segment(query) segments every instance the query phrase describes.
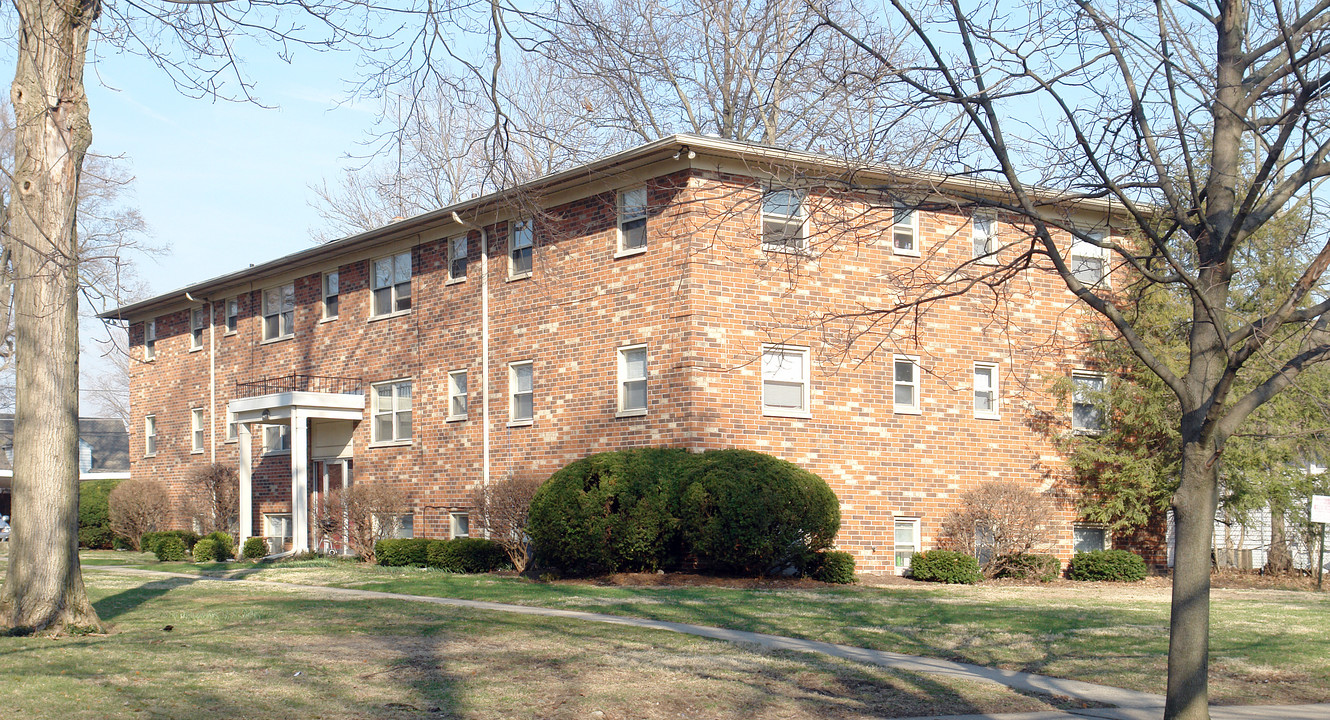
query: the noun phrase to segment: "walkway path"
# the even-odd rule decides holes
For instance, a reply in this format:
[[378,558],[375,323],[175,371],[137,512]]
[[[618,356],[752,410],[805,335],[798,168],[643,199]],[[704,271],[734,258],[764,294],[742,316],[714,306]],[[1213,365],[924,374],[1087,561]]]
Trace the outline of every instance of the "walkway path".
[[[779,650],[814,653],[906,671],[946,675],[969,680],[995,682],[1023,691],[1057,695],[1115,706],[1110,708],[1014,714],[948,716],[948,720],[1155,720],[1161,717],[1165,699],[1159,695],[1016,671],[809,640],[698,625],[589,612],[471,600],[401,594],[355,589],[175,573],[132,568],[84,566],[84,571],[103,571],[143,576],[233,582],[286,589],[297,589],[332,599],[379,599],[417,602],[456,607],[656,629]],[[1291,706],[1212,706],[1211,720],[1330,720],[1330,704]]]

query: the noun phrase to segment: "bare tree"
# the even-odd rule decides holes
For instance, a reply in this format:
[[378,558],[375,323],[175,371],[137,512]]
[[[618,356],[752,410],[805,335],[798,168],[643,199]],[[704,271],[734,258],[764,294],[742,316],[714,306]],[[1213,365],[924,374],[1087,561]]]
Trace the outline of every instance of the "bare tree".
[[184,510],[202,535],[220,532],[231,533],[239,518],[239,483],[237,470],[230,465],[213,464],[196,468],[189,473]]
[[481,486],[476,488],[472,500],[479,525],[490,539],[500,544],[519,574],[525,570],[530,558],[529,538],[527,534],[529,507],[536,491],[542,483],[540,479],[530,476],[508,475],[487,487]]
[[959,499],[960,509],[954,511],[945,518],[940,529],[940,546],[979,558],[985,577],[996,577],[1006,568],[1013,557],[1048,548],[1050,535],[1048,520],[1052,513],[1051,503],[1042,494],[1013,483],[991,482],[962,494]]
[[110,527],[115,533],[126,538],[135,550],[139,549],[142,536],[146,533],[157,531],[164,526],[170,514],[170,502],[165,486],[159,481],[140,478],[133,478],[122,482],[113,489],[108,498]]
[[395,487],[376,483],[357,483],[345,489],[337,488],[329,492],[327,501],[320,506],[316,520],[317,525],[323,534],[341,545],[363,561],[375,562],[375,544],[382,539],[395,537],[401,528],[401,517],[410,510],[409,500],[403,491]]
[[[1304,371],[1330,356],[1330,301],[1316,290],[1330,262],[1326,228],[1311,228],[1288,253],[1301,261],[1301,271],[1260,307],[1238,307],[1232,290],[1259,270],[1243,253],[1254,234],[1299,201],[1317,213],[1324,205],[1322,182],[1330,173],[1330,52],[1330,2],[1154,2],[996,3],[975,11],[954,2],[917,8],[892,0],[889,12],[925,51],[917,63],[906,66],[885,55],[877,58],[914,97],[913,106],[947,119],[927,126],[911,125],[939,152],[927,171],[975,182],[965,204],[1003,214],[1021,228],[992,253],[916,288],[910,299],[881,313],[916,312],[937,299],[994,287],[1035,268],[1058,274],[1075,296],[1112,326],[1146,367],[1179,398],[1182,478],[1172,501],[1177,533],[1165,718],[1208,718],[1207,690],[1210,547],[1225,443],[1258,407],[1294,383]],[[1191,309],[1185,354],[1171,357],[1136,329],[1131,309],[1118,304],[1114,289],[1099,281],[1095,263],[1116,266],[1119,277],[1184,295]],[[1085,224],[1073,211],[1086,203],[1112,208],[1110,225]],[[858,43],[858,33],[822,12],[825,26]]]

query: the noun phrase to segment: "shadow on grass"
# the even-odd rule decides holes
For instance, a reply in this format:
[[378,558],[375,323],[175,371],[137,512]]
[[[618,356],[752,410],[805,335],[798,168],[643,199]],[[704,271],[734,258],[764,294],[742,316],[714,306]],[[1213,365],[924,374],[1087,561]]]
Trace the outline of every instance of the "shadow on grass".
[[92,603],[99,617],[105,622],[109,622],[120,616],[132,611],[149,602],[158,599],[176,589],[194,584],[199,579],[171,577],[153,581],[106,596]]

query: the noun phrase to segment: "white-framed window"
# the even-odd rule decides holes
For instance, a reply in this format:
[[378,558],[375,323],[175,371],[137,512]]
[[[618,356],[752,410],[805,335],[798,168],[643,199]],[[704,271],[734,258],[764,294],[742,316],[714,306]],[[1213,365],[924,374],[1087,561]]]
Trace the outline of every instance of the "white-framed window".
[[458,370],[449,372],[448,379],[449,405],[448,421],[463,420],[468,417],[468,375],[466,370]]
[[1073,524],[1073,553],[1099,551],[1107,549],[1107,535],[1106,530],[1103,526],[1082,524]]
[[989,418],[999,418],[999,366],[995,363],[975,363],[973,375],[974,411],[976,417]]
[[265,537],[275,539],[282,543],[291,543],[293,538],[293,528],[292,515],[289,513],[263,514]]
[[895,518],[894,523],[894,567],[898,573],[903,573],[909,569],[913,555],[921,551],[920,518]]
[[806,248],[807,218],[804,206],[805,191],[789,188],[770,188],[764,192],[762,203],[762,249],[772,251],[798,252]]
[[289,453],[291,449],[291,429],[289,425],[270,424],[263,426],[263,454],[267,455]]
[[617,253],[628,254],[645,250],[647,241],[646,228],[648,212],[647,199],[647,188],[641,187],[618,192],[618,244]]
[[[78,465],[80,473],[86,473],[91,471],[93,460],[93,449],[92,445],[80,437],[78,443]],[[10,461],[12,468],[12,458]]]
[[973,257],[981,263],[990,264],[996,264],[997,260],[996,255],[999,249],[996,217],[989,214],[975,214],[972,219]]
[[339,271],[333,271],[322,274],[322,319],[329,320],[337,318],[339,314],[340,280]]
[[145,415],[144,436],[144,457],[156,456],[157,452],[158,436],[157,421],[155,415]]
[[382,317],[410,311],[411,305],[412,252],[408,250],[394,255],[373,260],[371,264],[371,317]]
[[917,414],[921,412],[920,371],[917,358],[897,355],[893,359],[893,407],[895,413]]
[[466,513],[450,513],[450,534],[452,538],[461,538],[470,537],[469,528],[469,515]]
[[203,408],[193,408],[191,411],[191,453],[203,453],[205,445],[205,435],[204,412]]
[[[1082,283],[1088,286],[1108,285],[1108,250],[1092,242],[1083,241],[1078,238],[1073,240],[1070,253],[1068,257],[1068,265],[1073,275]],[[1093,241],[1102,243],[1108,238],[1104,232],[1090,232],[1089,236]]]
[[399,539],[409,539],[414,538],[414,514],[405,514],[395,518],[394,527],[395,525],[395,537]]
[[238,439],[238,425],[234,411],[227,411],[226,442],[234,441]]
[[617,348],[618,412],[620,416],[645,414],[647,410],[648,376],[648,354],[646,345],[635,345]]
[[295,296],[293,283],[264,290],[262,294],[263,341],[292,337],[294,333]]
[[144,334],[144,360],[151,360],[155,359],[156,355],[155,347],[157,338],[156,323],[156,319],[145,321]]
[[238,327],[239,307],[239,298],[233,298],[227,300],[225,304],[225,334],[232,334],[236,333]]
[[534,237],[534,226],[531,218],[517,220],[512,222],[509,238],[509,278],[514,279],[531,276],[533,269]]
[[412,382],[408,379],[399,379],[371,385],[372,411],[373,422],[372,431],[372,441],[376,443],[409,442],[412,436]]
[[807,347],[776,345],[762,347],[761,369],[762,373],[762,406],[764,415],[792,417],[807,417],[810,412],[810,353]]
[[463,235],[452,238],[447,241],[448,253],[448,282],[461,282],[466,279],[468,258],[467,235]]
[[1092,434],[1103,431],[1103,414],[1101,406],[1101,395],[1106,387],[1106,378],[1101,374],[1077,372],[1072,374],[1072,427],[1074,431]]
[[204,330],[207,324],[207,314],[203,307],[192,309],[190,313],[191,342],[190,351],[202,350],[203,346],[203,340]]
[[533,361],[512,362],[509,366],[509,383],[510,397],[509,418],[510,424],[515,423],[529,424],[533,419],[534,415],[533,390]]
[[919,256],[920,252],[918,244],[918,216],[915,210],[906,206],[898,204],[893,209],[892,243],[894,253],[900,255]]

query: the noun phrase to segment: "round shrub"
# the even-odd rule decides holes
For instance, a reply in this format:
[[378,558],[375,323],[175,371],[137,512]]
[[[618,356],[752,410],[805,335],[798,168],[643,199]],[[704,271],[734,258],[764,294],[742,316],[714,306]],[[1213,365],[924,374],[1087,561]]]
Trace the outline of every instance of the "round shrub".
[[195,545],[192,551],[192,555],[194,562],[212,562],[216,560],[218,552],[217,542],[208,536],[199,540]]
[[484,573],[493,571],[509,565],[508,557],[502,546],[491,540],[476,538],[459,538],[450,540],[435,540],[428,543],[427,560],[429,566],[450,572],[461,573]]
[[1036,580],[1040,582],[1050,582],[1059,576],[1061,569],[1061,563],[1056,556],[1046,554],[1022,553],[1002,557],[995,561],[1000,567],[995,577],[1029,580]]
[[181,561],[185,559],[186,553],[185,542],[175,535],[171,535],[160,539],[155,544],[154,553],[159,561]]
[[1125,550],[1103,550],[1075,554],[1068,566],[1068,577],[1073,580],[1131,582],[1139,581],[1145,578],[1148,573],[1147,565],[1140,556]]
[[109,494],[122,480],[115,479],[84,482],[79,484],[79,527],[78,532],[80,545],[92,549],[105,549],[112,548],[116,537],[110,526],[109,509]]
[[536,491],[530,506],[527,529],[538,564],[572,575],[602,572],[653,570],[678,560],[678,523],[672,491],[676,478],[685,472],[696,458],[685,450],[648,448],[600,453],[571,463],[558,471]]
[[911,560],[908,577],[916,580],[954,584],[974,584],[980,582],[983,578],[978,562],[974,557],[962,553],[945,550],[932,550],[913,554]]
[[848,584],[856,582],[854,557],[849,553],[841,551],[827,551],[819,555],[815,564],[816,569],[813,574],[814,579],[827,583]]
[[268,555],[268,548],[266,543],[262,537],[252,537],[245,540],[242,551],[243,558],[249,560],[259,559]]
[[840,524],[838,500],[825,481],[816,475],[786,461],[755,451],[734,449],[708,451],[697,457],[691,473],[681,485],[680,508],[683,547],[695,556],[700,568],[739,574],[773,574],[791,566],[803,571],[815,554],[830,547]]
[[188,531],[172,530],[173,531],[150,532],[143,535],[140,540],[140,552],[154,553],[158,542],[165,537],[175,537],[181,540],[187,552],[192,551],[194,545],[200,538],[197,534]]

